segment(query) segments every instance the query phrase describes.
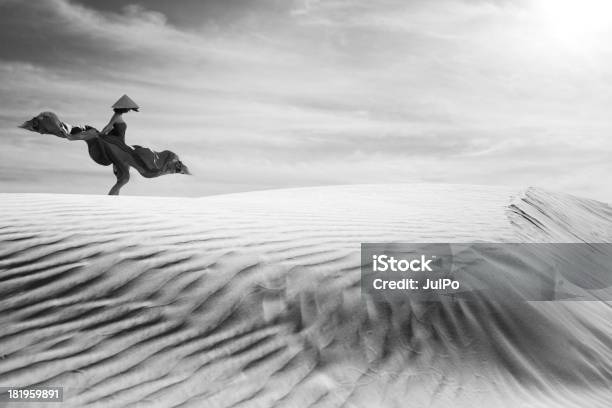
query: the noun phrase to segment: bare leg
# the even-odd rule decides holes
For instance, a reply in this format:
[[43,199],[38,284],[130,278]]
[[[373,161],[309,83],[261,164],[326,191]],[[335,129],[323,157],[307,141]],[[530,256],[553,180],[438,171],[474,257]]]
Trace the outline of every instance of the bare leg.
[[129,170],[129,166],[126,164],[113,164],[113,171],[117,179],[116,183],[111,189],[108,194],[111,195],[119,195],[120,190],[124,185],[128,183],[130,177]]
[[125,166],[126,168],[133,167],[137,171],[144,177],[153,177],[159,174],[151,174],[151,172],[141,166],[141,164],[137,162],[131,154],[123,150],[117,146],[111,144],[107,144],[107,148],[111,150],[115,159],[118,161],[120,166]]

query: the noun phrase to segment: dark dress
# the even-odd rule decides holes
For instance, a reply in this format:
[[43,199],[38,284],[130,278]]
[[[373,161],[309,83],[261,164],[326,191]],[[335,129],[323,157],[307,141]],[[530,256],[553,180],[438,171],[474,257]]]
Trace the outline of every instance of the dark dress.
[[149,178],[180,171],[180,167],[177,168],[177,162],[180,163],[180,161],[175,153],[167,150],[161,152],[157,152],[147,148],[136,145],[132,147],[125,144],[125,133],[127,126],[124,122],[113,123],[113,129],[107,134],[100,133],[97,138],[86,140],[90,157],[97,163],[106,166],[113,164],[117,164],[121,167],[121,161],[113,153],[108,145],[114,145],[129,154],[140,167],[138,170],[142,176]]
[[[166,150],[159,152],[140,146],[128,146],[125,142],[125,133],[127,126],[124,122],[113,124],[110,134],[102,134],[96,129],[90,126],[72,126],[62,122],[54,112],[44,112],[35,117],[20,127],[43,134],[50,134],[55,136],[72,140],[82,140],[87,143],[89,155],[96,163],[105,166],[113,164],[117,167],[125,168],[130,166],[135,168],[142,176],[149,178],[174,173],[190,174],[173,151]],[[129,155],[132,160],[126,160],[118,157],[112,152],[117,152],[117,148],[122,150]],[[72,136],[86,131],[90,133],[80,138],[67,137],[67,132]]]
[[117,146],[132,155],[133,151],[125,142],[125,133],[127,126],[125,122],[117,122],[113,124],[113,129],[107,134],[101,134],[101,132],[97,138],[87,140],[88,149],[90,156],[96,163],[107,166],[118,160],[113,154],[111,149],[107,148],[109,143]]
[[92,139],[86,140],[88,148],[88,152],[91,158],[98,164],[105,166],[112,164],[112,162],[107,153],[107,148],[104,142],[98,137]]
[[113,124],[113,128],[108,134],[116,137],[120,139],[123,144],[125,144],[125,133],[127,126],[125,122],[116,122]]

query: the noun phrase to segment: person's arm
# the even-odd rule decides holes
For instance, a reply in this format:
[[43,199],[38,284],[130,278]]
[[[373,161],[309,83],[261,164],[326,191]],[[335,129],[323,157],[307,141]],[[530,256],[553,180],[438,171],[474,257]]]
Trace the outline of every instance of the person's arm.
[[116,121],[117,115],[113,115],[110,120],[108,124],[102,129],[100,133],[103,134],[108,134],[113,128],[114,124]]

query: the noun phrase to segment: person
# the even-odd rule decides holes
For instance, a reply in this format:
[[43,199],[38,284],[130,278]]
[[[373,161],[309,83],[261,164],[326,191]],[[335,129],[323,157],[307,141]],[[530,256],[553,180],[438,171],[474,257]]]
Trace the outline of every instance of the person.
[[[127,127],[127,125],[123,119],[123,115],[133,110],[138,112],[139,106],[127,95],[125,94],[111,106],[114,113],[106,126],[102,130],[99,134],[103,135],[116,137],[123,145],[128,146],[125,142],[125,134]],[[118,163],[121,161],[111,157],[110,160],[113,164],[113,172],[117,179],[117,183],[113,186],[109,192],[109,195],[117,195],[122,186],[128,183],[130,177],[129,172],[129,166],[121,165]],[[110,151],[106,154],[113,155],[112,151]]]
[[167,174],[191,174],[187,166],[183,164],[176,153],[166,150],[159,152],[138,145],[130,146],[125,143],[125,134],[127,126],[122,116],[130,111],[139,111],[139,107],[128,95],[123,95],[112,107],[114,113],[106,126],[100,131],[90,126],[73,126],[61,121],[54,112],[43,112],[18,127],[43,134],[50,134],[73,141],[78,139],[87,143],[89,155],[96,163],[105,166],[113,165],[113,172],[118,180],[109,191],[108,195],[118,195],[120,190],[130,180],[129,167],[135,168],[143,177],[152,178]]

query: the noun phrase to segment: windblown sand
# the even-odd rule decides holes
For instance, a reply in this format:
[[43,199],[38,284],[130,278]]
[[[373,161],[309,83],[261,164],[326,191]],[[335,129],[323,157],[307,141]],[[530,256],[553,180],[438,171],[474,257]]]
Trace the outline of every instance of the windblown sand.
[[434,185],[376,185],[293,189],[197,198],[163,198],[0,194],[0,386],[63,385],[66,406],[269,407],[612,407],[612,308],[606,302],[526,302],[502,305],[491,299],[424,304],[419,302],[377,303],[360,293],[360,242],[612,242],[612,208],[605,204],[535,189],[520,192],[501,188]]

